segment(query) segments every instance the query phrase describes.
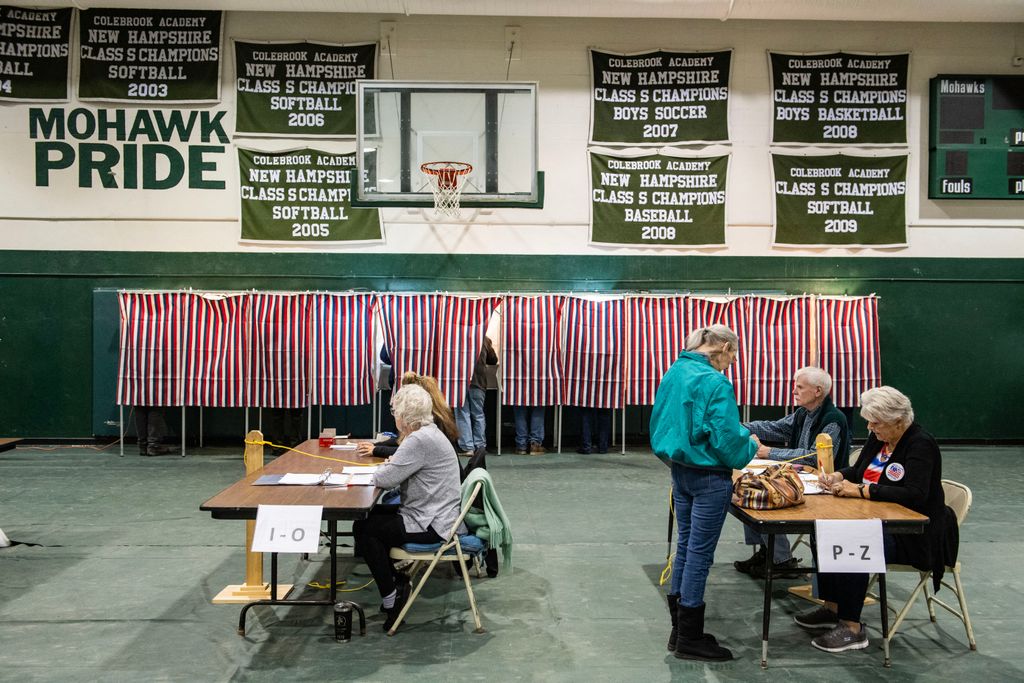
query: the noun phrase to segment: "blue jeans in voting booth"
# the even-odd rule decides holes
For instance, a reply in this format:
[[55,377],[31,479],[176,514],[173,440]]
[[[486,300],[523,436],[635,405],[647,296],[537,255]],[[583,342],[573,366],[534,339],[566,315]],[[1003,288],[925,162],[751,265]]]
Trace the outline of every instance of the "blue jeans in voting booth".
[[474,451],[486,447],[484,404],[486,393],[484,389],[471,386],[468,391],[465,404],[454,410],[457,427],[459,431],[459,437],[458,444],[460,451]]
[[674,558],[670,594],[679,594],[679,605],[686,607],[698,607],[704,604],[704,592],[709,571],[714,559],[714,554],[731,501],[732,481],[730,471],[687,467],[673,462],[671,470],[673,482],[672,493],[678,531],[676,554]]
[[542,444],[544,438],[545,416],[546,406],[513,406],[515,429],[515,447],[521,449],[526,449],[529,444]]

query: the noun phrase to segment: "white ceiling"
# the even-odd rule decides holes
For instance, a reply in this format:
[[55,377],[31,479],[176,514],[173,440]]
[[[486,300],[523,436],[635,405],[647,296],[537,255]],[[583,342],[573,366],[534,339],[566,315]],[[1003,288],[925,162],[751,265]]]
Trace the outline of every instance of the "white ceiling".
[[79,0],[75,2],[54,2],[35,0],[24,4],[35,6],[61,6],[151,9],[218,9],[238,11],[363,13],[371,14],[493,16],[510,17],[577,17],[786,20],[937,22],[1024,22],[1024,0],[183,0]]

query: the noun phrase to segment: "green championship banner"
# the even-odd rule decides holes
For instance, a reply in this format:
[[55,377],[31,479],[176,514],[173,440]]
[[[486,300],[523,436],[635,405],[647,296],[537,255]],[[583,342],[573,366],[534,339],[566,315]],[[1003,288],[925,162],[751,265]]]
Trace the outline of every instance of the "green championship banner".
[[236,71],[236,133],[279,135],[315,135],[354,136],[356,132],[356,80],[375,78],[376,43],[349,45],[337,45],[306,42],[290,43],[250,43],[235,41]]
[[775,202],[774,245],[792,246],[906,246],[906,184],[907,155],[866,157],[837,154],[825,156],[793,156],[772,154]]
[[773,106],[772,143],[783,143],[865,145],[870,144],[906,144],[909,54],[864,54],[840,52],[824,54],[789,54],[769,52]]
[[728,141],[728,104],[731,51],[703,52],[687,52],[659,51],[630,54],[607,53],[591,49],[592,100],[590,142],[597,143],[644,145],[659,145],[694,142]]
[[725,244],[725,209],[728,156],[704,157],[680,157],[657,154],[629,157],[614,156],[591,151],[590,155],[591,165],[591,220],[590,243],[595,244],[649,246],[684,245],[721,246]]
[[71,9],[33,10],[4,6],[0,10],[0,99],[15,101],[66,101],[68,97]]
[[383,238],[378,209],[352,209],[351,204],[351,174],[356,172],[355,153],[335,154],[308,149],[271,153],[239,149],[241,217],[241,239],[286,242],[381,242]]
[[80,68],[78,94],[81,100],[164,102],[219,102],[222,12],[194,10],[145,10],[91,9],[80,11]]

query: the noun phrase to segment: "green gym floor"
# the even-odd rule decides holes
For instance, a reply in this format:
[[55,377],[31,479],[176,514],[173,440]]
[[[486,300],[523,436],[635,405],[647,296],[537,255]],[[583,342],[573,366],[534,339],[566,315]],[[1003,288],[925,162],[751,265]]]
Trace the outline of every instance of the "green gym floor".
[[[465,590],[444,568],[433,577],[395,637],[383,635],[374,586],[346,594],[367,607],[368,635],[345,644],[334,642],[330,610],[322,608],[257,607],[250,614],[246,637],[235,634],[239,606],[210,604],[222,587],[244,580],[243,522],[212,520],[198,505],[243,475],[241,450],[207,449],[194,455],[147,458],[82,448],[35,449],[22,447],[0,454],[0,527],[12,540],[39,544],[0,549],[0,681],[448,680],[641,681],[680,680],[986,680],[1024,680],[1021,564],[1024,551],[1018,516],[1024,447],[948,447],[943,448],[945,477],[971,486],[975,502],[961,535],[960,558],[978,650],[970,652],[962,623],[942,610],[931,624],[922,601],[894,640],[892,669],[883,669],[877,607],[866,608],[871,647],[834,656],[815,650],[790,616],[808,606],[785,592],[796,581],[782,581],[775,594],[768,671],[760,670],[761,583],[734,571],[732,561],[749,557],[738,521],[728,517],[707,587],[707,629],[733,650],[737,660],[716,666],[677,660],[664,649],[670,623],[659,578],[666,561],[667,469],[645,449],[618,455],[491,456],[487,462],[515,533],[514,572],[473,581],[487,633],[474,635]],[[281,579],[299,586],[328,579],[326,552],[308,561],[283,555]],[[351,588],[367,583],[366,568],[345,556],[339,572]],[[890,579],[890,597],[905,598],[914,580],[905,574]],[[321,590],[305,587],[305,596],[320,596]]]

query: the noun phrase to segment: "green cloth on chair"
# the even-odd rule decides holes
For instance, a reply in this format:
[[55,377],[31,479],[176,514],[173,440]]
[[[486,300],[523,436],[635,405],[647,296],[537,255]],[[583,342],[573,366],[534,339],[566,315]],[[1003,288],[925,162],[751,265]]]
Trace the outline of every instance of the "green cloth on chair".
[[502,565],[505,570],[511,570],[511,552],[513,540],[510,524],[494,488],[493,481],[489,473],[484,468],[476,468],[469,472],[461,488],[463,505],[465,505],[477,482],[481,482],[480,500],[483,506],[483,512],[471,508],[464,521],[474,535],[486,541],[491,548],[500,547],[502,558]]

